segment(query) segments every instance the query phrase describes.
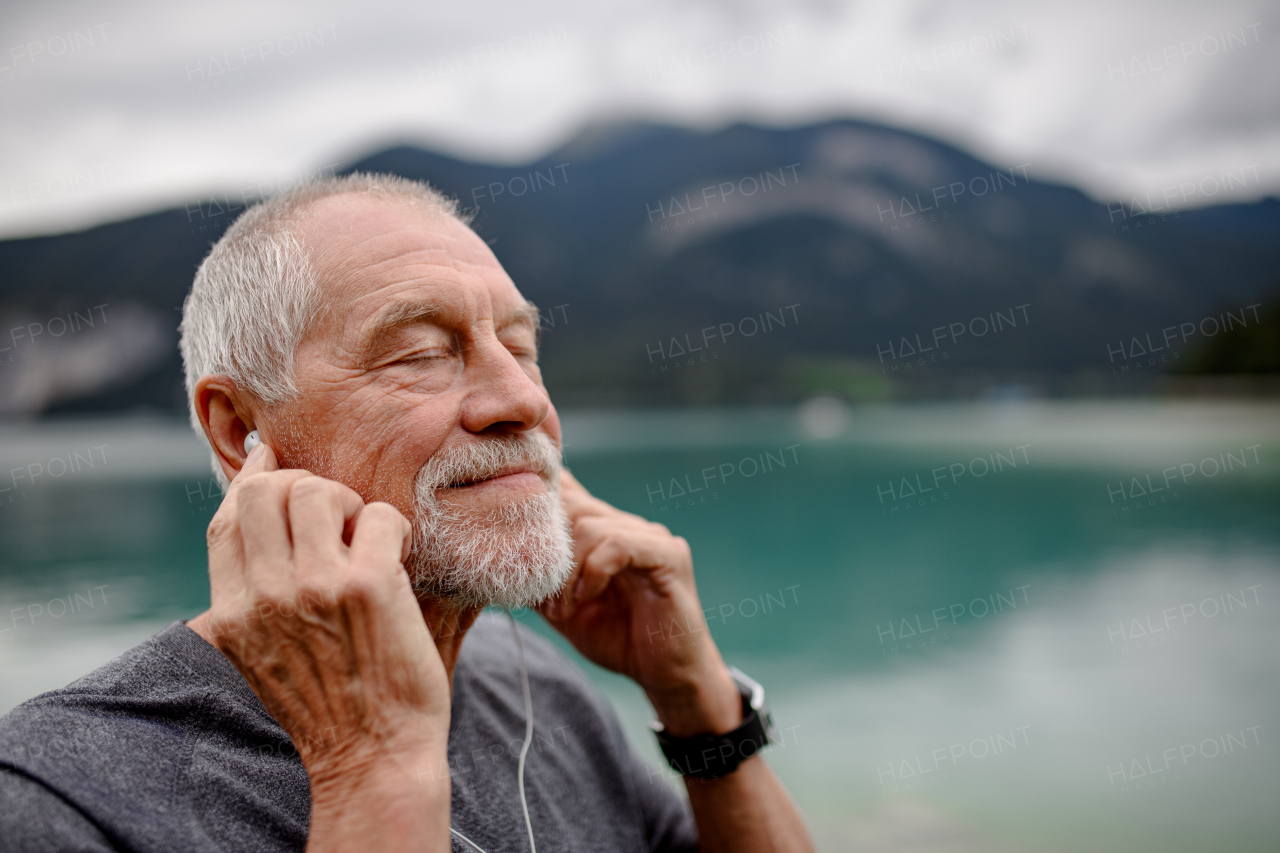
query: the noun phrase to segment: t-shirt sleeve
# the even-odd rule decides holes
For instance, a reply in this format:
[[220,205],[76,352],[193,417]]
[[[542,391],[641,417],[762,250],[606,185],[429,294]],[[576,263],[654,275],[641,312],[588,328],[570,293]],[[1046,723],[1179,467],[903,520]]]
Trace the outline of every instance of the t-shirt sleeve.
[[648,850],[658,853],[682,853],[698,850],[697,833],[687,798],[669,783],[670,770],[660,770],[650,764],[629,746],[616,718],[611,716],[610,720],[620,747],[631,788],[644,822]]
[[[698,850],[696,829],[687,800],[676,793],[664,779],[637,777],[636,788],[645,822],[649,849],[658,853],[682,853]],[[644,764],[642,760],[635,756],[635,761]],[[647,768],[642,768],[641,774],[647,773]]]
[[0,765],[0,849],[0,853],[111,853],[117,849],[101,831],[79,811],[43,784],[19,772]]

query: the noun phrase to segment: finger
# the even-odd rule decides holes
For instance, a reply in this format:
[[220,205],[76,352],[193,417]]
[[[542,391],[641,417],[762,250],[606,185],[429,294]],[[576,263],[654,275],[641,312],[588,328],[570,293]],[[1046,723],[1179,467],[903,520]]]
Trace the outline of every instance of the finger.
[[578,517],[605,515],[616,510],[607,503],[592,496],[572,474],[566,469],[561,470],[561,498],[570,521],[575,521]]
[[[645,532],[626,519],[599,517],[581,517],[573,526],[573,546],[575,569],[563,588],[556,604],[556,615],[567,620],[576,611],[579,604],[587,598],[586,593],[589,585],[584,576],[585,568],[593,553],[611,536],[624,540],[630,537],[644,536]],[[607,585],[609,580],[605,579],[600,589]],[[603,554],[596,557],[597,565]]]
[[304,569],[313,575],[312,580],[320,580],[322,575],[334,573],[344,561],[345,548],[343,537],[348,519],[353,519],[363,505],[363,500],[354,491],[342,484],[316,476],[299,478],[292,485],[287,496],[289,525],[293,544],[295,569]]
[[434,652],[434,644],[427,642],[429,631],[425,633],[421,613],[400,559],[403,549],[403,540],[410,535],[410,526],[401,513],[391,505],[383,502],[372,502],[362,509],[357,519],[351,547],[351,572],[343,581],[365,591],[371,608],[359,611],[370,619],[367,629],[376,641],[368,648],[385,652],[415,648],[420,651],[428,645]]
[[244,589],[245,577],[243,546],[238,524],[235,500],[229,491],[219,508],[215,513],[207,529],[207,541],[212,604],[223,598],[236,595]]
[[278,460],[272,448],[264,442],[254,447],[248,455],[245,462],[237,474],[236,480],[243,476],[252,476],[253,474],[271,472],[279,469]]
[[547,621],[554,625],[559,624],[561,620],[559,616],[559,599],[562,593],[549,597],[545,600],[535,605],[534,609],[538,611]]
[[599,595],[618,574],[630,566],[632,559],[629,544],[625,538],[611,538],[602,539],[584,558],[579,565],[577,580],[568,585],[558,607],[558,615],[563,621],[572,618],[582,605]]
[[407,562],[411,553],[413,544],[413,525],[406,520],[408,527],[407,532],[403,539],[400,560],[402,565]]
[[253,449],[240,471],[236,474],[210,524],[207,533],[212,598],[216,601],[220,596],[236,594],[243,590],[245,582],[244,574],[245,570],[243,543],[238,520],[240,491],[243,485],[252,475],[277,470],[277,462],[274,452],[264,442]]
[[575,559],[575,566],[564,584],[559,591],[538,604],[534,607],[549,621],[556,625],[568,616],[568,604],[581,573],[581,566]]
[[598,596],[618,573],[632,566],[635,562],[635,541],[609,537],[589,553],[582,565],[581,577],[575,587],[575,598],[579,604]]
[[374,502],[367,505],[360,511],[352,539],[351,552],[353,562],[363,565],[373,565],[401,570],[404,561],[407,557],[412,537],[412,527],[402,514],[392,505],[382,502]]
[[382,502],[374,502],[365,506],[358,518],[352,541],[352,566],[356,573],[350,578],[368,591],[373,608],[369,611],[376,623],[369,626],[383,651],[397,650],[413,655],[412,649],[425,653],[428,660],[436,650],[411,587],[408,576],[402,566],[403,541],[410,536],[411,528],[404,516],[392,505]]
[[644,536],[609,536],[587,556],[582,566],[582,576],[575,590],[575,597],[579,603],[591,600],[604,591],[615,576],[624,569],[648,570],[669,568],[675,570],[673,577],[681,575],[691,564],[688,544],[683,538],[649,533]]
[[295,481],[315,476],[304,470],[291,469],[255,474],[236,484],[237,492],[237,520],[243,542],[246,584],[250,589],[267,590],[279,590],[283,581],[287,581],[292,575],[293,547],[287,512],[288,493]]
[[591,516],[581,517],[573,524],[572,532],[575,563],[580,565],[591,551],[605,538],[611,535],[627,537],[642,537],[652,535],[650,523],[638,518],[619,513],[611,516]]
[[566,503],[566,512],[572,521],[584,518],[607,518],[613,520],[623,520],[636,523],[643,526],[651,523],[641,516],[621,510],[583,490]]

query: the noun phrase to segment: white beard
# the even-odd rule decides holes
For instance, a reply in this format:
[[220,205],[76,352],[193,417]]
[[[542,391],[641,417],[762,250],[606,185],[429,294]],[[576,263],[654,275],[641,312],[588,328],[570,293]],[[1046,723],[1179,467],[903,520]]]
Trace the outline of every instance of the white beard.
[[[494,605],[512,609],[534,605],[559,591],[573,570],[572,538],[560,495],[560,451],[549,437],[541,433],[522,433],[505,437],[480,439],[440,451],[424,465],[415,482],[414,541],[406,566],[415,591],[436,596],[464,608]],[[484,478],[513,465],[531,465],[547,486],[549,493],[508,501],[490,512],[478,512],[448,499],[448,485]]]

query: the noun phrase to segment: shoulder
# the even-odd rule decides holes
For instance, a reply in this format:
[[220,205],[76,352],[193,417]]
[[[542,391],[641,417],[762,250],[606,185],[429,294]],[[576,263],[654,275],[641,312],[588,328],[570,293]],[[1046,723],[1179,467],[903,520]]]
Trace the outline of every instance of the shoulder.
[[267,721],[271,720],[229,661],[183,624],[178,622],[125,652],[104,666],[65,687],[38,696],[20,705],[0,720],[0,759],[34,772],[50,762],[59,767],[67,756],[89,760],[113,743],[136,743],[154,751],[177,745],[189,725],[208,717],[216,704],[210,702],[213,693],[240,705],[239,713],[252,717],[256,711]]
[[195,687],[197,680],[192,669],[166,648],[165,636],[173,634],[175,625],[113,659],[102,667],[62,688],[42,694],[20,705],[0,720],[0,761],[9,761],[28,770],[35,770],[48,760],[76,750],[77,744],[92,740],[109,721],[135,719],[148,710],[170,704],[181,695],[184,686]]
[[[277,786],[284,792],[306,794],[306,776],[290,747],[286,756],[264,750],[289,741],[227,659],[182,623],[176,623],[71,685],[31,699],[0,720],[0,768],[10,769],[76,809],[113,838],[129,840],[127,847],[141,849],[201,849],[191,832],[200,822],[191,815],[195,799],[243,804],[246,778],[279,764]],[[305,838],[304,812],[292,820]],[[290,803],[292,812],[305,811],[305,805]]]

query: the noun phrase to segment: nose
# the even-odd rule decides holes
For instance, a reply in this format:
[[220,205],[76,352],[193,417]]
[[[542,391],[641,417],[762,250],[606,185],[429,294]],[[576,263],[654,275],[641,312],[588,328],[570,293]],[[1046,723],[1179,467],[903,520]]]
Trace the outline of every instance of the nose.
[[552,405],[534,365],[532,376],[516,357],[495,337],[475,344],[466,367],[467,378],[471,386],[462,408],[462,427],[475,434],[502,435],[523,432],[539,427],[547,418]]

